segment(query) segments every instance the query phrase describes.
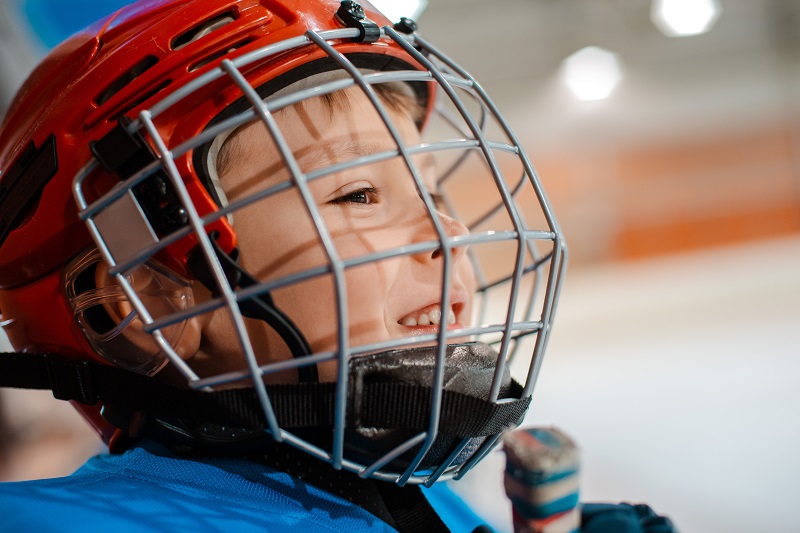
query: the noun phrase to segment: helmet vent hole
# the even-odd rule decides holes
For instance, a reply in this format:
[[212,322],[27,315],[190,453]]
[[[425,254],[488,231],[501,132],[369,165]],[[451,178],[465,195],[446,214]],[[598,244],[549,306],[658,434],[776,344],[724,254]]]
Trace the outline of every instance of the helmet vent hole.
[[105,119],[110,122],[113,122],[119,119],[119,117],[146,101],[160,92],[170,85],[172,81],[171,79],[167,79],[150,91],[146,92],[136,99],[129,102],[127,106],[115,112]]
[[195,41],[236,20],[232,12],[228,12],[216,17],[215,17],[196,26],[178,36],[171,41],[170,45],[173,50],[178,50]]
[[118,78],[102,93],[97,97],[96,101],[98,105],[102,105],[159,61],[155,56],[149,55],[140,61],[124,74]]
[[216,52],[207,57],[189,66],[188,72],[193,72],[210,63],[225,56],[226,55],[254,41],[256,38],[248,38],[224,49]]

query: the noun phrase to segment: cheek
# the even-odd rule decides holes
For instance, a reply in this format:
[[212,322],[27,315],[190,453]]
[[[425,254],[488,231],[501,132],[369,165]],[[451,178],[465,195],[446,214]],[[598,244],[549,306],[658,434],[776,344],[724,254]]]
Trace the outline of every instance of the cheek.
[[[234,225],[239,236],[242,266],[259,281],[273,280],[328,265],[329,259],[305,210],[295,202],[269,200],[252,206],[236,214]],[[345,284],[349,341],[353,347],[389,338],[386,321],[391,289],[395,286],[402,259],[394,259],[346,268],[345,273]],[[294,322],[306,338],[314,352],[334,351],[338,346],[339,315],[335,281],[329,273],[271,291],[277,307]],[[388,242],[394,242],[394,234],[386,231],[369,231],[330,227],[337,255],[345,260],[374,253],[389,246]],[[334,227],[336,220],[325,220]]]
[[[307,281],[274,291],[273,296],[276,305],[299,327],[314,352],[335,351],[339,345],[338,336],[340,315],[334,280],[332,276],[326,276]],[[388,291],[391,268],[387,265],[378,262],[348,269],[345,274],[348,332],[350,346],[356,346],[388,339],[389,334],[386,325],[386,306],[389,299]]]
[[262,202],[236,213],[234,223],[238,239],[238,246],[241,253],[241,265],[260,281],[272,280],[282,276],[293,274],[328,263],[327,256],[317,237],[317,232],[313,224],[306,215],[305,209],[290,198],[279,195],[278,197]]
[[375,331],[386,333],[387,308],[391,306],[393,282],[396,276],[396,268],[394,262],[382,261],[384,262],[371,263],[351,269],[347,273],[348,311],[350,315],[350,331],[351,339],[357,340],[361,343],[370,341],[378,340],[379,336],[369,334]]
[[330,350],[335,347],[338,315],[333,279],[327,276],[310,280],[273,291],[272,295],[275,303],[279,309],[291,319],[300,330],[310,345],[311,349],[316,352]]

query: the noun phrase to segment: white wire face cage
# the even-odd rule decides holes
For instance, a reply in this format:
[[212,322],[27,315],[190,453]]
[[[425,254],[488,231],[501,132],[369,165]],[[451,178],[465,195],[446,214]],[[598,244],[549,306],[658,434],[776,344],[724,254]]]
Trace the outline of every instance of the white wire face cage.
[[[263,432],[337,467],[401,485],[460,478],[498,443],[501,431],[481,436],[478,447],[474,439],[463,438],[435,465],[424,460],[435,442],[443,421],[443,399],[454,368],[447,345],[471,343],[493,347],[490,375],[480,387],[482,400],[503,404],[508,373],[522,385],[518,398],[530,398],[547,344],[566,262],[566,247],[539,180],[519,142],[481,87],[464,71],[417,34],[404,35],[387,26],[381,29],[381,39],[394,41],[428,71],[404,70],[385,72],[363,71],[333,47],[331,41],[358,38],[358,29],[310,32],[227,61],[156,103],[127,126],[128,132],[140,132],[156,152],[156,160],[98,197],[86,185],[98,162],[92,161],[74,178],[73,191],[80,212],[108,269],[130,303],[143,331],[152,336],[151,365],[136,361],[138,371],[154,375],[168,363],[178,370],[190,388],[203,391],[252,386],[265,419]],[[397,358],[398,351],[423,346],[431,355],[430,371],[422,379],[432,392],[424,405],[413,406],[426,414],[426,425],[370,460],[347,454],[348,424],[352,424],[353,362]],[[388,243],[355,255],[340,248],[340,234],[332,230],[314,186],[334,176],[368,174],[386,163],[401,169],[392,179],[405,180],[416,191],[418,206],[425,215],[429,236]],[[253,268],[253,284],[232,284],[206,226],[225,217],[234,228],[260,205],[267,205],[283,194],[301,199],[303,220],[312,228],[323,260],[276,274]],[[267,180],[245,195],[228,198],[217,212],[200,216],[174,160],[255,120],[268,133],[269,143],[287,179],[276,183]],[[435,257],[441,328],[428,316],[414,315],[414,320],[428,320],[429,327],[407,327],[406,334],[361,338],[351,331],[359,280],[366,268],[410,261],[419,254]],[[373,110],[389,143],[367,153],[338,153],[333,164],[309,169],[302,165],[276,115],[313,98],[343,91],[355,94]],[[321,305],[314,320],[335,322],[336,337],[323,349],[309,337],[310,351],[301,356],[264,354],[252,320],[243,313],[241,304],[266,295],[282,305],[280,295],[324,279],[332,307]],[[331,441],[324,445],[285,425],[275,410],[271,384],[290,372],[316,366],[334,369],[333,427]],[[252,107],[210,125],[202,134],[171,147],[159,132],[159,116],[195,92],[224,78],[235,84]],[[181,299],[180,305],[153,304],[153,282],[143,295],[140,272],[164,272],[158,260],[168,247],[192,234],[198,242],[198,254],[213,279],[211,294]],[[320,80],[320,84],[285,90],[263,99],[242,73],[284,51],[316,46],[337,63],[344,75]],[[210,372],[176,347],[175,334],[190,319],[212,320],[221,316],[231,325],[228,347],[237,353],[238,367]],[[396,115],[376,91],[378,84],[437,84],[436,108],[419,139],[410,142],[396,122]],[[169,234],[158,234],[139,205],[134,189],[157,172],[167,177],[187,215],[187,223]],[[475,295],[467,295],[471,315],[445,328],[447,312],[460,297],[452,292],[459,274],[457,261],[467,262],[474,277]],[[435,192],[425,177],[430,158],[435,159]],[[264,226],[262,247],[268,248],[277,238]],[[283,309],[303,333],[304,318]],[[240,239],[243,266],[249,267],[247,244]],[[453,219],[470,231],[452,232],[447,221]],[[173,279],[155,285],[186,285]],[[397,458],[408,457],[398,469]],[[425,300],[418,309],[431,307]]]

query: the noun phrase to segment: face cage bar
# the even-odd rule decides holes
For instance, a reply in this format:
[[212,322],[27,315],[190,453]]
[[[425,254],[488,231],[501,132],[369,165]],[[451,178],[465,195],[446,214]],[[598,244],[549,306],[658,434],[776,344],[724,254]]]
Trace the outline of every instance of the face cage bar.
[[[432,485],[436,481],[462,477],[496,445],[501,435],[489,436],[467,462],[451,466],[470,439],[464,439],[435,471],[415,471],[436,438],[440,418],[446,342],[449,338],[490,333],[503,333],[490,399],[496,402],[511,343],[517,344],[520,337],[536,333],[536,340],[522,396],[531,396],[546,347],[566,265],[566,245],[535,171],[513,132],[479,84],[467,73],[418,35],[401,35],[388,26],[381,29],[381,39],[392,39],[429,72],[407,71],[363,74],[327,41],[358,39],[357,28],[314,32],[270,45],[232,60],[223,60],[220,66],[195,79],[146,110],[127,126],[130,133],[144,129],[155,144],[159,159],[116,186],[89,206],[83,193],[83,182],[99,164],[92,158],[74,178],[73,191],[80,215],[113,274],[148,331],[172,364],[186,377],[191,387],[198,389],[251,378],[272,436],[329,463],[331,467],[390,482]],[[513,240],[519,243],[513,275],[489,285],[476,267],[480,293],[500,283],[512,282],[506,322],[450,331],[442,327],[437,334],[387,341],[353,349],[349,345],[347,308],[344,273],[347,268],[373,261],[439,249],[444,251],[441,308],[448,308],[451,249],[469,244]],[[383,160],[401,155],[428,210],[439,241],[420,243],[344,261],[340,259],[308,189],[308,181],[338,171]],[[347,391],[347,363],[351,356],[434,340],[438,342],[429,428],[366,466],[343,458]],[[291,185],[299,189],[329,259],[329,265],[237,291],[229,285],[203,226]],[[313,96],[330,93],[356,85],[360,87],[371,101],[397,145],[397,150],[373,154],[303,175],[271,113]],[[173,159],[255,118],[262,120],[278,145],[291,176],[291,183],[278,185],[233,203],[205,217],[199,217]],[[333,274],[338,311],[339,351],[313,354],[304,358],[259,367],[237,303],[259,294],[323,274]],[[433,202],[410,158],[415,154],[457,149],[466,151],[439,180],[446,180],[470,150],[480,150],[485,157],[515,230],[454,237],[446,235]],[[187,311],[154,321],[125,275],[189,233],[194,233],[220,288],[221,296]],[[334,359],[338,362],[333,450],[328,452],[280,428],[261,376],[269,373]],[[104,210],[127,195],[135,203],[130,190],[156,171],[164,170],[189,216],[189,226],[160,239],[150,230],[152,242],[119,258],[110,251],[97,220]],[[395,81],[435,81],[454,105],[473,138],[406,147],[371,85]],[[225,306],[229,311],[236,327],[238,341],[248,361],[248,370],[201,380],[167,342],[161,330],[169,325]],[[182,99],[225,75],[231,78],[254,108],[221,122],[171,150],[167,149],[152,120]],[[264,102],[238,70],[281,53],[309,45],[317,45],[352,76]],[[550,231],[527,230],[513,198],[528,177]],[[523,322],[514,322],[517,295],[523,275],[546,270],[547,276],[541,319],[530,320],[541,284],[537,274]],[[523,166],[523,176],[513,191],[508,188],[491,150],[504,151],[518,156]],[[385,471],[380,468],[422,442],[422,447],[404,473]],[[496,121],[512,144],[486,141],[483,131],[487,111]],[[481,104],[482,116],[477,124],[453,87],[466,90]],[[541,257],[533,241],[552,241],[552,251]],[[533,264],[524,265],[526,247],[534,259]],[[457,120],[443,117],[454,126]],[[135,206],[146,225],[144,214]]]

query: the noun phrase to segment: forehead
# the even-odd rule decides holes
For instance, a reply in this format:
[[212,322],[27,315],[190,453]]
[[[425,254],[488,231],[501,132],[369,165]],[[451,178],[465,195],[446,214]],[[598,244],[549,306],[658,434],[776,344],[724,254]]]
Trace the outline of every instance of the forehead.
[[[361,89],[354,87],[326,97],[315,97],[275,112],[274,116],[284,138],[296,157],[304,157],[306,153],[318,152],[321,143],[328,147],[343,150],[342,155],[363,155],[374,152],[376,148],[393,148],[397,146],[379,112]],[[388,117],[405,143],[419,143],[419,134],[412,118],[412,111],[397,110],[384,104]],[[229,140],[250,144],[274,144],[264,123],[257,121],[238,129]]]
[[[343,161],[388,151],[397,151],[397,144],[384,121],[367,96],[358,88],[350,88],[331,98],[315,97],[275,112],[274,116],[282,137],[301,167],[306,172]],[[220,166],[230,171],[232,166],[242,171],[244,167],[265,167],[274,162],[281,166],[285,163],[279,149],[263,122],[258,121],[239,128],[226,140],[220,153]],[[404,109],[401,105],[384,106],[387,115],[404,145],[420,144],[420,136],[413,119],[414,109]],[[431,157],[424,157],[425,164],[429,163]],[[220,167],[220,174],[225,172]]]

